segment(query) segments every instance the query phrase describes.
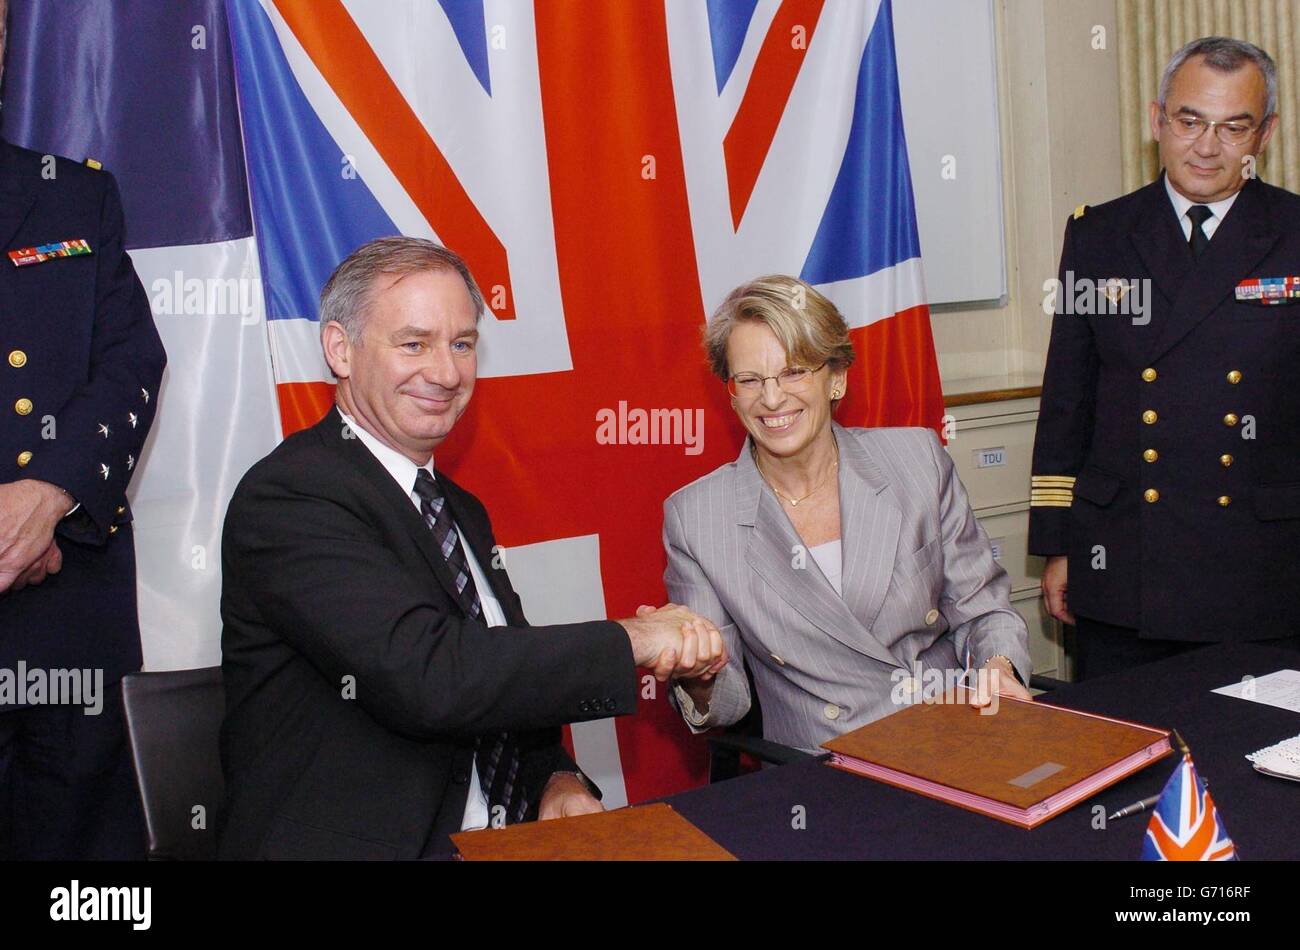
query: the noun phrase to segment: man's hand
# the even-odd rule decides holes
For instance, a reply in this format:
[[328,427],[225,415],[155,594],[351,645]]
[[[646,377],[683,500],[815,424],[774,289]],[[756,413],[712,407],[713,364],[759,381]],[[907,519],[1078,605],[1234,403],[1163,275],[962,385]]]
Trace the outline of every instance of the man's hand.
[[35,562],[13,582],[11,589],[17,591],[28,585],[33,585],[42,583],[48,575],[57,573],[61,570],[63,557],[56,541],[52,540],[48,548],[37,558]]
[[[20,586],[17,582],[25,577],[38,559],[48,556],[57,522],[74,506],[69,495],[57,486],[38,480],[25,479],[0,485],[0,593]],[[48,570],[48,565],[45,571],[38,572],[42,581]]]
[[727,658],[721,635],[714,624],[681,606],[670,603],[658,609],[645,605],[638,608],[636,617],[618,621],[628,633],[636,665],[651,670],[659,682],[666,682],[671,675],[683,678],[714,675],[725,665]]
[[1067,595],[1068,591],[1068,557],[1064,555],[1048,557],[1041,583],[1046,609],[1051,616],[1065,623],[1073,626],[1076,622],[1074,615],[1069,611]]
[[538,820],[544,820],[602,812],[604,808],[600,801],[596,799],[573,773],[560,772],[552,775],[545,787],[539,805]]

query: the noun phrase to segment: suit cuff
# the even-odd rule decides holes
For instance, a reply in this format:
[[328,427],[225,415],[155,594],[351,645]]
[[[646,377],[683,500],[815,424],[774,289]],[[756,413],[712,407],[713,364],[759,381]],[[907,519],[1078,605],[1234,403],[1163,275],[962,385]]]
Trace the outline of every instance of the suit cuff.
[[1026,634],[1021,631],[1006,629],[987,632],[980,636],[978,645],[971,651],[975,669],[981,668],[991,659],[996,656],[1003,656],[1009,660],[1022,684],[1027,687],[1033,670],[1032,661],[1028,654]]

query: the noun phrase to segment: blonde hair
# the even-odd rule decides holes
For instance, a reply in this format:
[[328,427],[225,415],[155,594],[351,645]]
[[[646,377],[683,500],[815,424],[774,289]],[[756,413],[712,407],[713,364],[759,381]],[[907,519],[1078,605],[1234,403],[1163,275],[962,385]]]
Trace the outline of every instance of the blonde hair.
[[726,352],[730,333],[739,321],[746,320],[764,323],[777,337],[792,364],[813,368],[825,363],[834,371],[846,369],[854,362],[855,354],[845,320],[832,302],[805,281],[788,275],[769,275],[754,279],[732,290],[715,311],[704,330],[703,340],[711,371],[725,382],[730,376]]

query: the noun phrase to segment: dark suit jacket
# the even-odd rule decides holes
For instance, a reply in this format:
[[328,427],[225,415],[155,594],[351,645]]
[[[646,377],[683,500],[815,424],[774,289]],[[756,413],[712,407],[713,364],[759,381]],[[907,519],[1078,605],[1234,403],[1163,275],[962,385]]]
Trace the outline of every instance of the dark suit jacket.
[[521,774],[534,804],[553,771],[578,771],[560,745],[559,724],[635,712],[637,682],[628,638],[620,625],[606,621],[529,628],[504,568],[493,566],[495,542],[486,512],[477,499],[439,472],[448,503],[511,625],[491,628],[467,618],[457,602],[451,574],[411,499],[332,409],[317,426],[292,435],[246,474],[229,505],[223,536],[223,669],[228,705],[220,743],[228,794],[219,829],[220,856],[231,858],[409,858],[451,850],[446,836],[461,826],[476,735],[502,730],[517,731],[525,748]]
[[1278,307],[1236,300],[1235,286],[1246,278],[1300,276],[1300,197],[1257,180],[1247,181],[1201,257],[1194,261],[1162,179],[1136,192],[1077,214],[1067,223],[1060,279],[1150,281],[1148,314],[1122,313],[1131,296],[1090,314],[1064,312],[1064,294],[1053,322],[1034,455],[1035,496],[1030,517],[1030,553],[1042,555],[1069,554],[1069,603],[1075,614],[1140,629],[1142,636],[1189,641],[1249,640],[1300,634],[1300,608],[1292,595],[1300,586],[1300,360],[1300,299]]
[[[57,526],[56,537],[64,556],[63,570],[40,585],[0,594],[0,668],[13,668],[18,660],[46,668],[102,668],[109,683],[141,665],[130,508],[125,493],[154,416],[165,356],[143,288],[123,247],[123,214],[112,175],[69,161],[0,142],[0,293],[0,484],[31,477],[54,484],[69,492],[81,506]],[[76,239],[86,239],[94,253],[15,267],[7,252]]]

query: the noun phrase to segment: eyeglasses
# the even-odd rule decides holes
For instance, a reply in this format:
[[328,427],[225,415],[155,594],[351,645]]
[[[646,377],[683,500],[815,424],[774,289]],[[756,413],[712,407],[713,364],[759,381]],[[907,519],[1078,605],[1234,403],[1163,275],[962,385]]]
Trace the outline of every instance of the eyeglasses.
[[775,376],[762,376],[752,373],[741,373],[731,376],[726,383],[731,396],[752,398],[758,396],[763,390],[767,380],[772,379],[776,381],[779,388],[787,393],[794,393],[806,389],[816,372],[825,367],[826,362],[814,368],[800,367],[788,367]]
[[1252,135],[1264,126],[1262,122],[1259,126],[1251,127],[1236,121],[1222,122],[1207,120],[1197,116],[1182,114],[1172,117],[1162,111],[1162,117],[1178,138],[1189,140],[1199,139],[1209,127],[1214,130],[1221,143],[1233,146],[1239,146],[1247,143]]

